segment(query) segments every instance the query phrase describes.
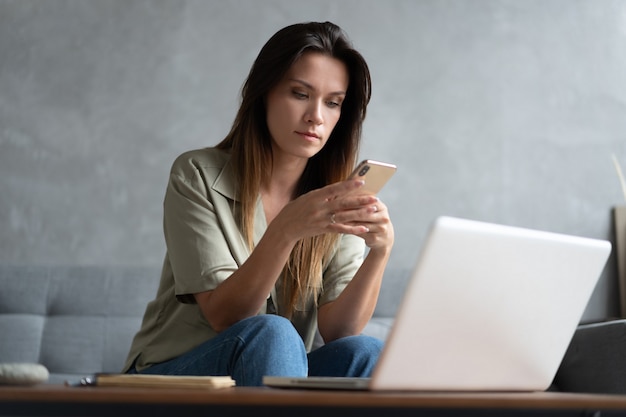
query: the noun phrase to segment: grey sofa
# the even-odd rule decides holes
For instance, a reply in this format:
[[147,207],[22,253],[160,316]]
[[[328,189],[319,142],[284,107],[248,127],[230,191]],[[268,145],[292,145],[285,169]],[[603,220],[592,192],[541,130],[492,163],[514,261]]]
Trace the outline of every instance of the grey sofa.
[[75,379],[98,372],[119,372],[125,359],[132,338],[139,327],[146,302],[155,294],[158,283],[159,270],[151,268],[1,266],[0,277],[0,362],[30,362],[41,363],[49,369],[51,383],[60,383],[68,379]]
[[[26,362],[43,364],[50,372],[49,383],[62,383],[67,380],[75,381],[98,372],[120,372],[133,336],[139,328],[146,303],[155,295],[161,271],[156,267],[84,267],[0,266],[0,363]],[[580,326],[555,380],[554,388],[574,392],[626,393],[625,372],[626,323],[621,321]],[[375,315],[365,330],[366,334],[385,339],[389,329],[408,276],[408,271],[389,269],[386,274],[384,284]]]
[[[44,365],[50,373],[49,383],[62,383],[67,380],[76,381],[83,377],[99,372],[119,372],[122,367],[135,332],[139,329],[145,306],[155,296],[161,271],[158,267],[113,267],[7,266],[0,266],[0,363],[39,363]],[[388,317],[376,317],[368,326],[366,331],[373,336],[385,338],[392,320]]]

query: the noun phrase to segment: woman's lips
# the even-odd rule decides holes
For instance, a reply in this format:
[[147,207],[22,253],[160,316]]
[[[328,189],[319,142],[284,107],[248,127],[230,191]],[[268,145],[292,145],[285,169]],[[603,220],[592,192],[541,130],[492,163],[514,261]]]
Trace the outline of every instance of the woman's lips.
[[318,140],[320,139],[319,135],[314,132],[302,132],[296,131],[296,133],[302,136],[306,139],[311,140]]

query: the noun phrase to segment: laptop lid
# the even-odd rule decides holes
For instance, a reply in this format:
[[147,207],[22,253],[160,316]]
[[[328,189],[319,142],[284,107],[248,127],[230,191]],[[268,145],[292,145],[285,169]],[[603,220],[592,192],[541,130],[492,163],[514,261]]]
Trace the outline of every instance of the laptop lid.
[[541,391],[550,386],[610,253],[612,244],[605,241],[441,216],[432,225],[408,285],[383,351],[371,379],[371,390],[511,391]]

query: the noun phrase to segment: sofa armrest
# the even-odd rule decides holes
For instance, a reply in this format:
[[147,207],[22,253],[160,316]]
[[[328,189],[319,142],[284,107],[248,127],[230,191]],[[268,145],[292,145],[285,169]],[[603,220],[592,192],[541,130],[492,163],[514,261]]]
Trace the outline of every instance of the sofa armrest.
[[560,391],[597,393],[626,394],[626,320],[615,320],[606,322],[581,325],[576,332],[565,355],[555,379],[555,384]]

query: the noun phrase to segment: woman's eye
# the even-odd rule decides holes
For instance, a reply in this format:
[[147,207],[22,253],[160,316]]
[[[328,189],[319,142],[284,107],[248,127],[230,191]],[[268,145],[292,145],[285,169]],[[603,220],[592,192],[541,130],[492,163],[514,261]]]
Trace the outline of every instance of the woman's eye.
[[336,101],[328,101],[327,104],[329,107],[334,108],[341,107],[341,103]]
[[293,95],[297,98],[301,99],[305,99],[308,98],[308,95],[305,93],[297,91],[293,91]]

